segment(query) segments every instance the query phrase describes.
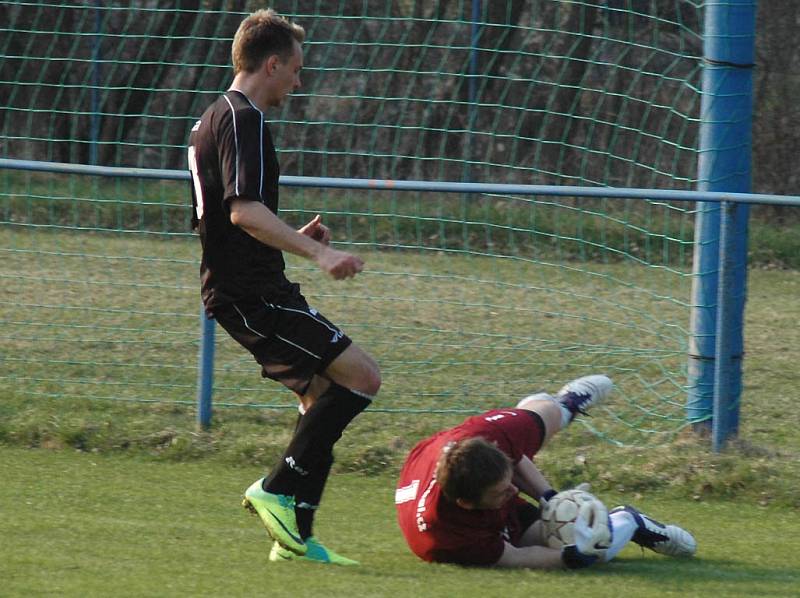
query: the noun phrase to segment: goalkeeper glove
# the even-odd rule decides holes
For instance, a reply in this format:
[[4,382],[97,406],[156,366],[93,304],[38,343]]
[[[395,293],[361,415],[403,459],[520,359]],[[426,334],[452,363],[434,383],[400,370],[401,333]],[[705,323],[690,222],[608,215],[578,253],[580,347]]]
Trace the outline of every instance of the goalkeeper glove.
[[563,546],[561,553],[561,559],[565,566],[570,569],[576,569],[588,567],[596,562],[600,558],[596,555],[587,555],[580,552],[575,544]]
[[[543,492],[539,499],[540,506],[542,506],[548,501],[554,497],[559,492],[552,488],[544,492]],[[590,493],[590,485],[587,481],[578,485],[573,489],[585,492]]]
[[598,499],[581,506],[579,514],[574,523],[575,544],[580,552],[584,554],[593,554],[599,556],[603,556],[610,546],[612,538],[612,530],[608,513],[606,508]]
[[[593,501],[598,504],[591,503],[583,505],[579,514],[574,523],[575,544],[565,546],[562,550],[562,560],[567,568],[575,569],[587,567],[593,564],[605,554],[611,542],[611,527],[606,508],[600,501]],[[587,524],[587,517],[591,517],[592,525]]]

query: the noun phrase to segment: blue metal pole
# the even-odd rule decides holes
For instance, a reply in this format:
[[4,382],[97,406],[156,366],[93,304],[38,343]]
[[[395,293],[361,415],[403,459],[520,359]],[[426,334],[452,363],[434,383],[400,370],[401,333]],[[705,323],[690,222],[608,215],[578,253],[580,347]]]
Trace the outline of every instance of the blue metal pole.
[[720,218],[720,248],[717,320],[716,333],[716,352],[719,357],[715,362],[713,406],[712,445],[714,451],[719,453],[728,438],[738,430],[738,400],[741,388],[733,385],[742,378],[735,374],[740,362],[732,358],[737,355],[736,344],[739,339],[741,330],[729,325],[735,320],[734,315],[738,305],[737,294],[739,289],[737,275],[740,264],[737,263],[736,240],[736,221],[738,214],[736,203],[722,202]]
[[207,317],[204,307],[201,306],[200,320],[201,324],[201,336],[198,357],[197,409],[197,424],[202,429],[206,429],[210,426],[212,415],[212,405],[215,327],[215,321]]
[[[542,185],[487,183],[469,183],[437,181],[345,178],[280,175],[280,186],[300,188],[343,189],[355,190],[448,193],[492,194],[531,196],[576,197],[661,201],[717,203],[727,201],[744,204],[791,206],[800,206],[800,196],[664,189],[604,187],[587,187],[560,185]],[[76,164],[0,158],[0,170],[4,169],[119,178],[132,178],[154,180],[191,181],[191,174],[186,170],[180,170],[95,166]]]
[[[695,236],[693,306],[690,327],[688,420],[706,427],[718,414],[714,409],[714,396],[726,397],[730,405],[738,405],[741,386],[741,362],[743,351],[743,319],[746,278],[746,263],[749,209],[745,203],[726,208],[732,210],[729,251],[733,254],[720,256],[721,217],[719,205],[698,201]],[[702,86],[700,153],[698,165],[698,191],[748,193],[751,187],[752,74],[754,49],[756,1],[752,0],[731,0],[707,5],[705,21],[705,64]],[[720,261],[728,259],[732,267],[730,285],[720,289]],[[727,337],[721,347],[718,342],[718,324],[724,327]],[[720,439],[737,432],[735,427],[719,430]],[[738,413],[735,419],[722,418],[718,425],[738,421]],[[717,317],[721,307],[724,319]],[[719,359],[726,362],[717,367]]]

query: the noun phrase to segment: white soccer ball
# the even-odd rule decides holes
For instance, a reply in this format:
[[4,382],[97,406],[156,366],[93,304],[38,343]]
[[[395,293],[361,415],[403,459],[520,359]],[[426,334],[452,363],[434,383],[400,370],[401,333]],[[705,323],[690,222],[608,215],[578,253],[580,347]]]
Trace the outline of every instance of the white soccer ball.
[[[544,537],[547,545],[553,548],[559,549],[566,545],[575,544],[574,523],[583,505],[598,500],[592,494],[583,490],[571,489],[560,492],[547,501],[541,512],[541,517]],[[586,523],[591,527],[594,523],[588,520]]]

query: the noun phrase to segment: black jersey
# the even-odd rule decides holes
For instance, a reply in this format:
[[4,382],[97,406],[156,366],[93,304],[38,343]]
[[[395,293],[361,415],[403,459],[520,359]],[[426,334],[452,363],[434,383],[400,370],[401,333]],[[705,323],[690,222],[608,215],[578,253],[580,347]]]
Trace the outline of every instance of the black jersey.
[[277,215],[279,200],[279,167],[273,141],[263,114],[240,91],[228,91],[214,102],[195,124],[189,137],[188,160],[192,175],[193,225],[199,232],[202,245],[201,278],[203,302],[208,309],[249,296],[268,295],[275,286],[283,282],[284,259],[280,251],[262,243],[231,222],[229,201],[236,198],[261,202]]

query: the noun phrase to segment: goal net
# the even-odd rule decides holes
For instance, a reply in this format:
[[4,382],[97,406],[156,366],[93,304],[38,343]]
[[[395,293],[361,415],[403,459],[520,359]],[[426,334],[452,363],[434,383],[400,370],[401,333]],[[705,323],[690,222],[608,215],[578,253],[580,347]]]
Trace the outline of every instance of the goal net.
[[[552,390],[579,374],[606,372],[619,386],[615,397],[591,423],[595,432],[613,441],[647,444],[667,439],[684,425],[693,214],[688,204],[628,199],[463,193],[331,190],[284,186],[281,203],[285,220],[298,226],[318,212],[333,230],[335,242],[364,255],[368,270],[345,284],[326,281],[306,263],[291,259],[289,276],[301,282],[310,301],[377,357],[385,384],[375,408],[412,412],[469,411],[508,405],[530,391]],[[691,189],[696,181],[703,3],[683,1],[369,1],[361,2],[275,1],[272,6],[307,29],[302,88],[269,118],[284,176]],[[197,271],[199,245],[189,232],[188,183],[48,174],[0,169],[0,329],[5,392],[16,398],[74,398],[191,403],[194,399],[199,302]],[[107,166],[185,170],[185,138],[194,121],[231,80],[230,41],[238,24],[256,2],[184,1],[178,3],[0,2],[1,41],[0,152],[2,158]],[[261,383],[249,356],[221,335],[217,337],[215,405],[293,406],[291,394]]]

